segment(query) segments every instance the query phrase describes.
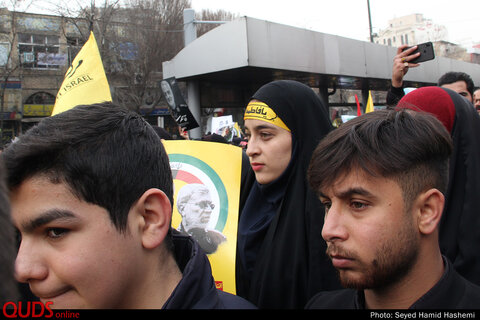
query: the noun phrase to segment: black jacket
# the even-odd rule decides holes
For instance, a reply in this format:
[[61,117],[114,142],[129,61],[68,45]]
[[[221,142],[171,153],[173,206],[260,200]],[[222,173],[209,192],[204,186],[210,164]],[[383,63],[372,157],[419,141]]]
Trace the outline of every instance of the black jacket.
[[195,241],[191,237],[179,234],[177,231],[173,231],[173,238],[176,261],[183,275],[181,280],[164,305],[162,309],[255,309],[254,305],[240,297],[216,289],[209,261],[206,255]]
[[403,87],[399,88],[398,88],[391,86],[387,92],[386,101],[386,105],[389,106],[396,106],[399,101],[405,94]]
[[[408,309],[478,309],[480,306],[480,287],[468,281],[458,274],[452,266],[448,259],[444,258],[445,271],[442,277],[437,284],[413,304]],[[365,309],[365,304],[363,291],[359,291],[352,289],[345,289],[329,292],[321,292],[311,299],[306,306],[307,309]]]

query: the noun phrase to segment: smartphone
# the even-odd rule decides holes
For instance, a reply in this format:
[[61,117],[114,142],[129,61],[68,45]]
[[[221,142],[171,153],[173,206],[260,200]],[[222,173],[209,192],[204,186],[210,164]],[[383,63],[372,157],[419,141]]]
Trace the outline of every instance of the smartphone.
[[[420,52],[420,56],[419,56],[415,59],[408,61],[411,63],[418,63],[426,61],[433,60],[435,57],[434,50],[432,42],[425,42],[427,43],[418,44],[416,50],[409,55],[411,55],[416,54],[414,53]],[[409,47],[403,50],[404,51],[408,49],[412,47]]]

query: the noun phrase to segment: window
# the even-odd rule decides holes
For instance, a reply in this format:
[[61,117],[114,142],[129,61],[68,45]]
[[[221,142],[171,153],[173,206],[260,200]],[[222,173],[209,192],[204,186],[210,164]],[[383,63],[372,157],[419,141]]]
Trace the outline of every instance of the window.
[[84,42],[81,38],[75,37],[68,37],[66,38],[68,46],[80,47],[84,45],[85,41]]
[[7,65],[9,59],[10,45],[11,44],[7,43],[0,42],[0,66],[3,67]]
[[67,37],[67,41],[68,49],[67,47],[68,53],[68,63],[71,64],[78,53],[81,49],[82,47],[85,43],[85,41],[80,38],[76,37]]
[[59,37],[52,35],[39,35],[18,33],[18,45],[21,63],[24,68],[56,69],[57,69],[61,66],[66,64],[66,55],[59,53]]

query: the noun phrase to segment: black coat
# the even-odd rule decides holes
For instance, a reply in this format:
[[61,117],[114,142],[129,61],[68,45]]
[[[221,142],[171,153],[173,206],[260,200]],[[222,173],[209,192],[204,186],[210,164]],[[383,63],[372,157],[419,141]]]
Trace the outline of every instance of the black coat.
[[[407,108],[426,111],[432,113],[443,122],[450,131],[453,142],[453,152],[450,158],[449,167],[449,178],[448,187],[445,195],[446,201],[440,224],[439,239],[441,252],[451,261],[455,268],[464,278],[480,286],[480,209],[478,205],[478,198],[480,194],[480,118],[473,106],[469,101],[452,90],[438,87],[424,87],[415,90],[403,97],[398,103],[398,107]],[[452,119],[445,110],[454,108],[454,114]]]
[[[450,161],[449,184],[447,191],[445,207],[441,221],[439,237],[441,251],[452,262],[454,267],[462,276],[480,286],[480,209],[478,205],[478,199],[480,195],[480,118],[472,104],[463,97],[449,89],[441,88],[449,94],[455,106],[456,111],[452,135],[454,149]],[[480,303],[476,307],[480,307]]]
[[255,309],[254,305],[240,297],[216,289],[209,261],[206,255],[199,246],[191,237],[179,234],[177,231],[173,231],[173,239],[176,261],[183,275],[181,280],[164,305],[162,309]]
[[[410,309],[478,309],[480,306],[480,287],[473,284],[465,279],[457,273],[448,260],[444,258],[445,271],[442,277],[436,285],[410,306]],[[329,292],[323,292],[318,294],[308,302],[305,309],[365,309],[365,304],[363,291],[359,291],[352,289],[345,289]]]
[[386,105],[392,107],[392,106],[396,106],[400,99],[405,95],[403,87],[399,88],[398,88],[391,86],[387,92],[386,103]]

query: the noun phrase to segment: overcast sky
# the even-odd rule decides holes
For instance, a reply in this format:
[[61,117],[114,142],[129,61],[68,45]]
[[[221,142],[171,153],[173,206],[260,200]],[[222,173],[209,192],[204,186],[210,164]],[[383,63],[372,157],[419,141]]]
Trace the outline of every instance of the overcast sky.
[[[354,39],[368,41],[369,35],[367,0],[191,0],[192,6],[195,10],[208,9],[216,10],[221,9],[237,14],[303,28],[326,33],[334,34]],[[448,31],[449,37],[448,41],[460,44],[480,43],[480,0],[370,0],[373,31],[376,32],[387,27],[390,19],[419,12],[435,23],[445,25]],[[58,6],[59,3],[71,7],[89,4],[91,0],[70,0],[66,2],[62,0],[33,0],[38,4],[35,9],[41,11],[39,7]],[[101,4],[105,0],[96,0],[96,3]],[[42,13],[52,13],[47,10]]]
[[[360,40],[369,40],[369,30],[367,0],[191,0],[193,8],[197,11],[204,9],[223,9],[230,12],[251,17],[337,35]],[[480,42],[480,0],[370,0],[373,31],[376,32],[387,27],[389,19],[415,13],[422,13],[426,19],[431,19],[434,23],[446,25],[449,35],[448,41],[456,43]]]

